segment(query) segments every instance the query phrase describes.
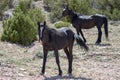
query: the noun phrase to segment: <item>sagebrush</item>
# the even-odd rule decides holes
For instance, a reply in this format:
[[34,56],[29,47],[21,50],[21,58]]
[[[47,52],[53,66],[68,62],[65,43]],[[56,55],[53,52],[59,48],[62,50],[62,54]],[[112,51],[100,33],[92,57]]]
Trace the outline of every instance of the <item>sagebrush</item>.
[[31,0],[30,1],[26,1],[22,0],[24,1],[20,1],[19,6],[15,9],[14,16],[9,19],[5,21],[3,21],[3,33],[1,39],[1,40],[6,41],[7,41],[20,44],[24,45],[28,45],[30,44],[37,39],[37,27],[36,25],[37,21],[42,21],[44,20],[44,16],[40,10],[36,9],[30,9],[32,8],[28,7],[28,4],[32,3],[31,2]]

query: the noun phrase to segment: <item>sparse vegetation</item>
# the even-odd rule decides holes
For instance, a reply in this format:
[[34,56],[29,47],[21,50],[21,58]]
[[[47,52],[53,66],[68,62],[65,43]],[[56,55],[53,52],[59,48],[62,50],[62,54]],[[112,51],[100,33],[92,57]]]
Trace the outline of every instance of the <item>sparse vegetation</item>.
[[[89,14],[94,14],[98,13],[99,14],[103,14],[107,16],[110,20],[119,20],[120,18],[120,16],[119,12],[120,14],[120,9],[119,4],[120,6],[120,1],[118,0],[101,0],[103,1],[97,0],[68,0],[69,6],[72,10],[80,14],[91,15]],[[43,0],[44,4],[47,8],[47,9],[50,13],[50,18],[51,22],[55,22],[59,20],[61,15],[61,13],[63,9],[63,7],[67,4],[67,0],[62,1],[60,0],[50,0],[52,1],[47,0]]]
[[51,22],[53,23],[60,20],[63,8],[63,5],[67,2],[64,0],[43,0],[44,4],[47,9],[48,12],[49,10],[49,17]]
[[55,28],[68,27],[70,26],[70,23],[66,22],[58,21],[60,22],[56,22],[54,25]]
[[102,1],[98,1],[98,6],[99,4],[98,10],[102,12],[102,14],[104,14],[111,20],[120,20],[120,16],[119,12],[120,14],[120,9],[119,4],[120,6],[120,1],[118,0],[104,0]]
[[4,17],[3,16],[3,14],[2,16],[3,12],[9,8],[9,3],[13,0],[0,0],[0,18]]
[[90,0],[70,0],[69,3],[69,7],[76,12],[80,13],[81,14],[86,14],[86,15],[91,13],[92,9],[90,4]]

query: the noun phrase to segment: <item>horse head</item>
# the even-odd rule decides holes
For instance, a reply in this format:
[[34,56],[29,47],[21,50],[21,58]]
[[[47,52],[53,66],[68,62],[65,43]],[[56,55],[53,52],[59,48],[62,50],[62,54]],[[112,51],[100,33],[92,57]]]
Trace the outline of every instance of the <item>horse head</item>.
[[63,10],[62,15],[63,17],[69,15],[71,10],[69,9],[68,5],[66,5]]
[[39,41],[42,40],[43,37],[43,33],[46,27],[46,22],[44,20],[44,23],[37,22],[38,28]]

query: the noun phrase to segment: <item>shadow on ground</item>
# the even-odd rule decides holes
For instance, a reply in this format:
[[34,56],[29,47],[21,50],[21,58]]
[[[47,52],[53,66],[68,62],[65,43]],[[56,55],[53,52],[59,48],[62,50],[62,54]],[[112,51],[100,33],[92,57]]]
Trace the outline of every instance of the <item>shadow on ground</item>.
[[93,80],[91,79],[80,77],[68,76],[52,76],[50,77],[44,76],[45,79],[43,80]]
[[92,45],[103,46],[111,46],[111,44],[107,43],[109,44],[86,44],[88,45]]

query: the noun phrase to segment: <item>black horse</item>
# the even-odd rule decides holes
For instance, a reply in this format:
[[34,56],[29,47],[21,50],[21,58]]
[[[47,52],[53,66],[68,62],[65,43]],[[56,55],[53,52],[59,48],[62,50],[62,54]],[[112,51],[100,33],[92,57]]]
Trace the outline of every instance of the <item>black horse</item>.
[[108,21],[106,17],[104,15],[96,14],[90,16],[80,15],[77,14],[70,9],[69,10],[68,6],[66,6],[63,11],[62,14],[62,16],[67,16],[67,14],[70,18],[71,22],[73,26],[76,30],[78,35],[79,35],[79,31],[80,33],[83,38],[84,42],[86,42],[86,40],[81,29],[89,29],[95,26],[97,27],[98,31],[98,38],[96,42],[96,44],[100,44],[101,42],[102,31],[101,30],[102,25],[104,24],[105,35],[107,40],[108,40]]
[[67,28],[61,28],[57,30],[49,28],[46,24],[46,22],[42,23],[38,22],[37,25],[38,23],[38,30],[39,38],[39,42],[41,39],[42,43],[43,49],[44,54],[43,63],[41,74],[44,74],[45,70],[45,66],[48,52],[49,51],[53,50],[56,58],[56,62],[58,66],[59,74],[60,75],[62,75],[62,71],[60,67],[59,57],[58,50],[63,49],[67,56],[69,65],[68,72],[70,75],[72,72],[72,64],[73,58],[72,51],[73,47],[74,39],[76,39],[77,43],[86,50],[88,50],[88,47],[87,46],[81,38],[71,30]]

